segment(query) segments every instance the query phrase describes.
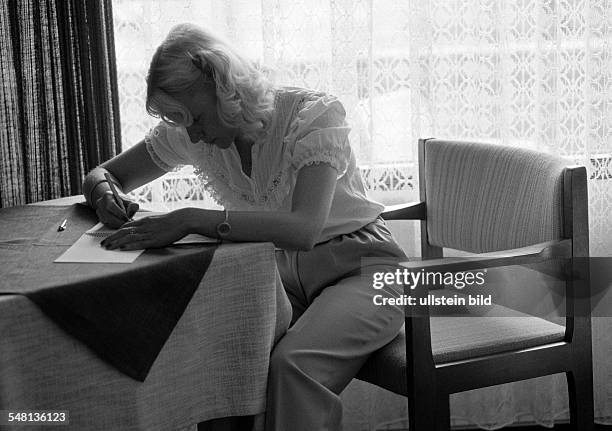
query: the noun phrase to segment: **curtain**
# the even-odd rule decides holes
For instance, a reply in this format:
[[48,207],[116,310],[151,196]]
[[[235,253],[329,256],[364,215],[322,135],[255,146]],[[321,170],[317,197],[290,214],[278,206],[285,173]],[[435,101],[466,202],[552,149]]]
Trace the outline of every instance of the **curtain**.
[[[189,21],[208,27],[223,35],[247,55],[273,69],[276,83],[320,89],[336,95],[344,103],[352,130],[350,137],[370,194],[386,203],[418,199],[417,138],[432,137],[485,141],[556,153],[588,168],[591,252],[595,256],[612,256],[612,101],[612,1],[603,0],[263,0],[255,2],[248,0],[114,0],[120,98],[124,147],[140,141],[156,120],[146,117],[144,76],[154,50],[173,24]],[[567,394],[564,376],[552,376],[458,394],[451,397],[451,416],[455,425],[472,424],[490,430],[510,423],[530,421],[550,426],[558,419],[567,418]],[[405,399],[355,380],[343,394],[347,430],[395,429],[405,426]],[[593,332],[596,416],[599,423],[612,423],[612,344],[606,334],[612,326],[612,318],[595,318]],[[182,170],[138,191],[135,196],[144,203],[159,202],[169,209],[182,205],[193,205],[206,200],[191,172]],[[416,231],[408,231],[404,245],[409,255],[418,255]]]
[[[508,2],[500,0],[276,0],[249,1],[115,0],[114,5],[123,142],[125,148],[141,140],[156,120],[148,117],[144,108],[144,77],[154,50],[173,24],[189,21],[204,25],[223,35],[248,56],[274,70],[276,83],[320,89],[339,96],[345,106],[352,129],[351,140],[371,194],[388,204],[417,198],[416,141],[425,136],[487,141],[530,148],[565,156],[572,162],[585,165],[589,173],[591,254],[605,257],[612,254],[612,227],[608,215],[612,208],[612,5],[608,0],[525,0]],[[171,208],[205,199],[189,171],[161,180],[157,186],[141,189],[137,198],[162,202]]]
[[0,3],[0,101],[2,108],[0,119],[0,208],[81,193],[81,184],[87,171],[120,151],[120,130],[111,5],[111,1],[49,0],[5,0]]

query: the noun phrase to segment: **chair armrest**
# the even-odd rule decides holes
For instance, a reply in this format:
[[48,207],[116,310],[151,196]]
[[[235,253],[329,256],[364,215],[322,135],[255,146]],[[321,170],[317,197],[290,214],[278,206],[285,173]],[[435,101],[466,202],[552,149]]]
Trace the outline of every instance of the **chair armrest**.
[[[567,239],[556,241],[551,241],[532,245],[527,247],[490,253],[485,253],[474,256],[441,258],[402,262],[398,265],[415,272],[422,270],[430,272],[461,272],[479,269],[533,264],[553,261],[557,263],[571,257],[572,241]],[[420,288],[414,289],[408,285],[404,285],[404,295],[417,297],[417,304],[405,308],[405,321],[407,326],[414,330],[411,336],[422,333],[429,334],[429,319],[421,319],[430,316],[429,305],[418,302],[420,298],[427,296],[429,292],[428,288]],[[553,273],[548,274],[560,279],[565,279],[564,269],[566,265],[554,265],[560,268]],[[427,287],[421,284],[420,287]],[[420,335],[415,338],[420,339]],[[407,337],[409,333],[407,328]]]
[[380,215],[386,220],[426,220],[426,207],[425,202],[412,202],[410,203],[386,206],[384,212]]
[[458,272],[479,269],[519,265],[526,265],[544,262],[549,260],[570,257],[572,244],[570,239],[565,239],[561,240],[545,242],[532,245],[527,247],[490,253],[484,253],[476,256],[460,257],[452,257],[401,262],[400,265],[413,271],[418,271],[422,269],[430,271]]

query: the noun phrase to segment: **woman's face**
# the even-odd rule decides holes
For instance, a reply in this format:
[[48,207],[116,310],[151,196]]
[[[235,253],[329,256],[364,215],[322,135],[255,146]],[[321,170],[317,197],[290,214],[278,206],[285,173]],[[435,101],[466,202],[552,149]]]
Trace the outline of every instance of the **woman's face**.
[[234,128],[228,128],[222,125],[219,118],[216,105],[217,99],[215,88],[215,83],[211,80],[205,80],[203,74],[196,82],[183,92],[173,94],[174,98],[191,112],[193,119],[193,123],[185,125],[186,129],[191,141],[195,143],[202,141],[215,145],[221,148],[229,148],[238,134],[239,130]]

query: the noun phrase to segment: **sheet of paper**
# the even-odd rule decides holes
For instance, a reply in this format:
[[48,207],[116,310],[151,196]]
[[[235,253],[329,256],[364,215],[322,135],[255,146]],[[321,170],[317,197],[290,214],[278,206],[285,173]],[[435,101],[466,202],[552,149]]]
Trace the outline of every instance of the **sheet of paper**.
[[103,238],[83,234],[73,245],[54,261],[60,263],[132,263],[144,250],[125,251],[113,250],[108,250],[99,245]]
[[[60,263],[132,263],[144,250],[125,251],[115,250],[107,250],[99,244],[102,240],[116,231],[100,223],[99,223],[84,233],[70,248],[54,261]],[[196,234],[190,234],[173,244],[212,243],[218,243],[216,239]],[[163,214],[154,212],[140,212],[134,215],[134,219],[138,219],[149,216]]]

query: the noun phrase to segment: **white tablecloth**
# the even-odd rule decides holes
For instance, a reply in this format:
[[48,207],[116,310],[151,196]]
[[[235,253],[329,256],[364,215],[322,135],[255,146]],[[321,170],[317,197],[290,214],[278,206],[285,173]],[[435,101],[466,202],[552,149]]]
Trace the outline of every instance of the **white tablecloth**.
[[[291,309],[275,265],[273,245],[268,243],[228,244],[219,247],[197,291],[158,357],[144,383],[131,379],[101,360],[82,344],[65,333],[24,296],[0,296],[0,410],[69,410],[70,425],[65,430],[162,430],[166,431],[190,428],[196,423],[218,417],[262,413],[265,408],[265,392],[269,355],[274,344],[284,333],[290,321]],[[20,426],[1,428],[20,431],[29,428]]]

